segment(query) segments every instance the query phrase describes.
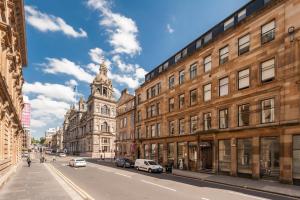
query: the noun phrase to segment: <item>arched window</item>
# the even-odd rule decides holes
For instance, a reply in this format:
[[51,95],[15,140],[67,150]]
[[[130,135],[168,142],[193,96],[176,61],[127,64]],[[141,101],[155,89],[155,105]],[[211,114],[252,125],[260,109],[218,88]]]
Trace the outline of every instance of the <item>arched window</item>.
[[111,114],[110,113],[110,110],[107,105],[105,105],[101,107],[101,113],[107,115]]
[[106,96],[108,95],[108,92],[106,87],[103,87],[103,95]]
[[101,131],[104,132],[109,132],[109,127],[107,123],[108,122],[104,122],[101,126]]

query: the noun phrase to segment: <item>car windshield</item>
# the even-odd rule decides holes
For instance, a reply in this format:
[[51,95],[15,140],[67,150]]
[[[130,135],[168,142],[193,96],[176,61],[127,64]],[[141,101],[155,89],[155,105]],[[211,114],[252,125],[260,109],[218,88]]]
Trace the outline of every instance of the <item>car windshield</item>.
[[156,162],[152,161],[148,161],[149,165],[157,165]]
[[75,161],[80,161],[81,162],[86,160],[83,159],[78,159]]

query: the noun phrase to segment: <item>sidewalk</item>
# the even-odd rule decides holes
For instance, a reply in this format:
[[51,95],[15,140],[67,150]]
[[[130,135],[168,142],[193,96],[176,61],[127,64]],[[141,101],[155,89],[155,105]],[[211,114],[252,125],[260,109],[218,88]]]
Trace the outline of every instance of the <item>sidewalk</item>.
[[231,186],[238,187],[246,188],[259,191],[267,192],[284,195],[288,195],[292,197],[300,198],[300,186],[291,185],[283,184],[280,183],[275,181],[261,180],[257,180],[237,177],[228,176],[224,175],[220,175],[201,173],[197,172],[185,171],[173,169],[173,170],[172,174],[180,176],[199,179],[210,182],[218,183]]
[[31,168],[27,167],[27,163],[25,161],[21,161],[21,165],[16,172],[2,188],[0,188],[0,200],[20,200],[18,199],[27,200],[39,200],[43,199],[44,200],[68,200],[72,199],[66,191],[65,191],[61,185],[55,178],[47,169],[44,164],[38,163],[40,162],[36,159],[32,161]]

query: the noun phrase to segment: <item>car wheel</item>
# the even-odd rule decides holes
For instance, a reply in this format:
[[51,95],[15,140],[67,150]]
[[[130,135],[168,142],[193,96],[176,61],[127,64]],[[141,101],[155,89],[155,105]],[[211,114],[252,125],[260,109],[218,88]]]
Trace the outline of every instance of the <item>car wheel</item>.
[[152,169],[150,167],[148,170],[149,173],[152,173]]

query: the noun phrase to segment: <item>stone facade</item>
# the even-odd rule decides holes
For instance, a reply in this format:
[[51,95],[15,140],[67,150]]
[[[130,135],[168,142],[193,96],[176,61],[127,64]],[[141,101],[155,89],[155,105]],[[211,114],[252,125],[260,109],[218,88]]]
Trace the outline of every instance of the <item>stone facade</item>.
[[10,0],[0,0],[0,172],[5,169],[7,169],[18,162],[21,156],[22,142],[22,138],[24,133],[21,122],[21,118],[23,106],[22,86],[24,82],[22,73],[23,67],[27,65],[25,29],[24,11],[23,0],[16,1]]
[[51,149],[56,152],[63,152],[64,148],[63,150],[63,130],[62,128],[58,128],[56,132],[52,137],[51,142]]
[[138,157],[155,159],[162,164],[171,163],[178,169],[228,174],[234,176],[247,176],[255,178],[273,178],[286,183],[298,183],[300,179],[300,85],[300,0],[275,0],[271,1],[253,0],[226,19],[201,36],[147,75],[145,79],[145,83],[136,90],[137,101],[136,110],[136,137],[138,145],[137,152]]
[[113,89],[111,80],[107,76],[107,67],[103,64],[101,64],[99,72],[91,84],[91,94],[86,102],[81,98],[78,104],[78,108],[73,107],[67,112],[63,126],[64,148],[66,148],[69,153],[83,156],[109,158],[114,157],[115,146],[114,142],[116,129],[116,121],[115,117],[116,113],[116,103],[113,97]]
[[135,128],[134,123],[135,125],[135,99],[134,95],[129,94],[127,90],[128,89],[126,89],[122,91],[121,96],[117,104],[117,109],[116,124],[117,124],[116,131],[116,156],[119,157],[124,157],[132,159],[136,159],[135,151],[134,132]]

